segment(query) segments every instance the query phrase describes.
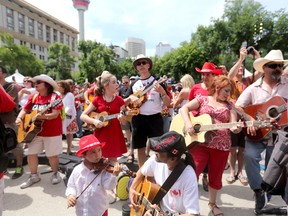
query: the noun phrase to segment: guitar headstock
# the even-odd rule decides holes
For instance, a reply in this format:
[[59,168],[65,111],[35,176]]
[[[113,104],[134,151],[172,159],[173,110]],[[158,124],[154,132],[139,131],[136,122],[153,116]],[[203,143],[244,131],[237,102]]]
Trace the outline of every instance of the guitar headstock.
[[61,103],[62,101],[62,99],[60,98],[58,99],[57,99],[50,103],[52,104],[49,104],[49,108],[54,107],[55,107]]

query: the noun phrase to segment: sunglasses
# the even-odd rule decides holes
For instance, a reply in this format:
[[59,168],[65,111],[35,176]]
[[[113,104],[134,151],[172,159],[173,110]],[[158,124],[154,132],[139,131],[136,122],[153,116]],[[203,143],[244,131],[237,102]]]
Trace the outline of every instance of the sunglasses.
[[26,82],[32,82],[28,80],[24,80],[23,82],[25,83]]
[[38,80],[33,84],[37,84],[37,85],[45,82],[43,81]]
[[146,65],[147,63],[147,61],[139,61],[141,62],[137,62],[136,65],[139,66],[142,64],[142,65]]
[[268,64],[265,66],[271,69],[276,69],[278,67],[282,69],[284,65],[285,64]]
[[124,82],[121,84],[128,84],[130,82]]

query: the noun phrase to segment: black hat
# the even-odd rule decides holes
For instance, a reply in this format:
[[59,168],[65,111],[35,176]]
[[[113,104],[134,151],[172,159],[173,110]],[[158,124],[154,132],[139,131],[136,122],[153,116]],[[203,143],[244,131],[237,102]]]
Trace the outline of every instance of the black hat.
[[157,137],[150,138],[150,147],[153,151],[158,152],[169,152],[176,156],[180,156],[187,151],[188,151],[187,146],[186,146],[184,137],[178,133],[174,131],[169,131],[161,136]]

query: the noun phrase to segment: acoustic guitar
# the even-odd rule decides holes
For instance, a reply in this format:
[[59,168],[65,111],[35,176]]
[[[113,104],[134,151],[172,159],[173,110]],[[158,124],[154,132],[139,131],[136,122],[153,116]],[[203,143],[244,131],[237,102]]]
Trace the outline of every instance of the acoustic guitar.
[[[103,127],[105,127],[109,125],[110,124],[112,119],[117,118],[120,113],[121,115],[121,113],[127,116],[134,116],[139,114],[140,112],[140,110],[138,109],[133,109],[123,112],[109,115],[109,113],[105,111],[100,113],[95,112],[91,112],[89,115],[89,117],[99,120],[102,122],[103,122]],[[98,130],[102,128],[96,128],[95,125],[91,124],[87,124],[87,126],[86,127],[91,130]]]
[[[90,94],[89,96],[88,94],[88,99],[90,102],[91,103],[95,96]],[[84,110],[90,105],[86,103],[87,102],[85,100],[83,108]]]
[[[261,120],[274,119],[276,122],[278,127],[284,126],[288,124],[287,109],[287,103],[282,97],[278,96],[275,96],[266,102],[262,104],[250,105],[246,107],[243,108],[245,112],[246,113],[252,117],[257,120]],[[246,136],[250,138],[252,140],[257,141],[264,137],[270,132],[273,130],[273,127],[264,127],[266,128],[261,128],[256,131],[256,135],[254,136],[250,136],[252,135],[246,133]]]
[[[138,185],[136,191],[141,194],[140,195],[137,199],[136,202],[137,206],[135,208],[131,208],[130,212],[130,216],[142,216],[147,210],[151,209],[151,203],[154,198],[158,192],[160,188],[160,186],[147,180],[147,178],[144,178],[142,182]],[[160,214],[161,212],[160,208],[156,208],[153,215],[165,215],[163,214],[164,213]]]
[[182,114],[177,114],[173,119],[170,126],[170,131],[175,131],[179,133],[184,136],[185,140],[185,142],[188,148],[192,148],[193,147],[192,143],[196,142],[200,143],[204,143],[205,141],[205,136],[207,131],[212,131],[222,129],[228,129],[234,127],[234,126],[243,127],[253,126],[261,128],[272,128],[274,123],[269,120],[259,121],[255,121],[233,122],[227,123],[213,124],[212,117],[208,114],[203,114],[199,116],[195,117],[191,114],[189,114],[190,116],[190,120],[194,129],[195,133],[190,136],[191,135],[185,133],[185,123],[181,115]]
[[62,99],[58,98],[60,99],[55,100],[52,102],[46,107],[39,112],[36,111],[38,110],[33,110],[30,114],[26,114],[21,123],[18,129],[18,134],[17,138],[19,143],[31,143],[33,140],[42,129],[42,125],[44,121],[45,120],[41,120],[37,119],[37,116],[40,115],[44,114],[52,108],[57,106],[58,105],[62,102]]
[[146,93],[154,87],[154,84],[160,84],[166,81],[168,79],[167,78],[161,79],[152,84],[143,90],[140,90],[133,94],[131,94],[139,99],[137,103],[133,103],[131,101],[129,105],[128,103],[128,107],[131,109],[139,108],[147,99],[146,97]]

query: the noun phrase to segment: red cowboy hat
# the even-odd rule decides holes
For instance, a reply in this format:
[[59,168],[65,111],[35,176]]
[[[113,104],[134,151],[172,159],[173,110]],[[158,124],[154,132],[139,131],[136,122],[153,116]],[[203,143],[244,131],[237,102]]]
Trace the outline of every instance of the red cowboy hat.
[[90,135],[89,135],[82,137],[79,141],[79,149],[76,154],[78,156],[82,156],[83,153],[97,146],[99,146],[103,147],[105,144],[105,142],[101,142],[92,134]]
[[222,73],[222,69],[217,69],[216,65],[212,64],[214,63],[209,62],[205,62],[203,66],[202,65],[202,70],[200,70],[200,69],[196,67],[195,69],[197,72],[204,73],[213,73],[217,75],[223,74]]

